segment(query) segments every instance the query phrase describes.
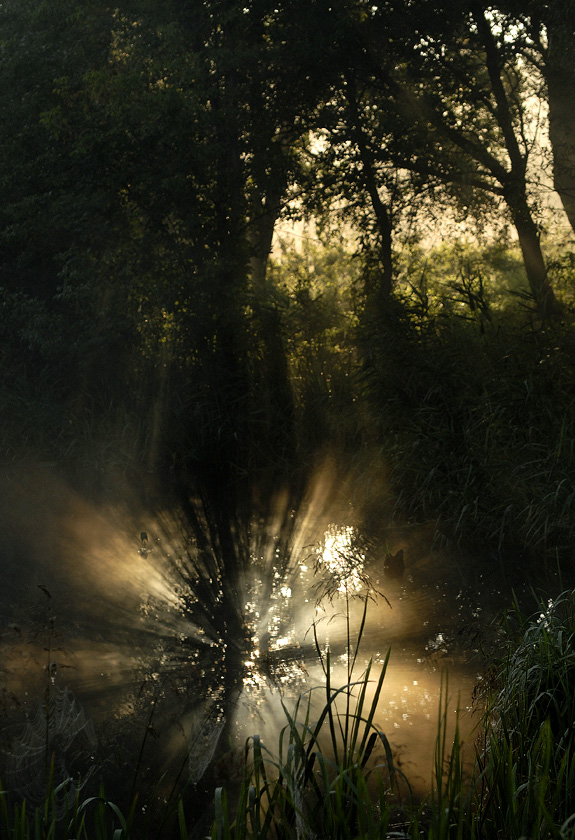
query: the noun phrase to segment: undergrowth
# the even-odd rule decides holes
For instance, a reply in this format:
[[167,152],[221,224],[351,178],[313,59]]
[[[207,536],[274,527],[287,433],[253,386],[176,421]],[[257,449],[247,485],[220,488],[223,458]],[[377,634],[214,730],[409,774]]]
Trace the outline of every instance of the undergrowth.
[[[540,605],[535,615],[526,617],[515,603],[502,622],[502,653],[477,686],[475,704],[480,719],[474,765],[470,772],[457,725],[453,738],[448,737],[449,689],[445,678],[439,704],[435,760],[427,800],[415,802],[407,779],[396,765],[388,739],[377,726],[377,708],[384,690],[390,652],[381,665],[371,662],[357,673],[359,649],[371,594],[363,595],[358,628],[352,627],[350,607],[356,593],[339,588],[335,578],[323,589],[323,597],[344,597],[347,627],[346,684],[333,685],[331,652],[320,644],[317,624],[313,629],[325,681],[301,695],[292,708],[283,702],[285,722],[274,745],[265,745],[257,734],[247,739],[244,750],[244,777],[237,790],[215,789],[211,840],[293,840],[320,838],[339,840],[421,840],[497,840],[527,838],[542,840],[575,840],[575,592],[569,591]],[[79,839],[84,840],[140,840],[151,836],[133,828],[138,796],[124,814],[102,789],[94,796],[65,797],[66,811],[61,813],[61,791],[51,780],[43,803],[35,808],[3,788],[0,792],[0,837],[21,840]],[[175,810],[170,838],[199,837],[180,797]]]
[[385,325],[364,326],[365,388],[371,421],[377,429],[382,454],[389,467],[398,510],[411,518],[437,522],[437,533],[452,543],[480,543],[502,556],[514,552],[543,565],[561,559],[568,563],[575,538],[575,496],[570,478],[575,467],[575,381],[573,374],[575,347],[571,325],[558,324],[536,327],[501,313],[481,329],[473,318],[447,316],[440,311],[421,311],[412,300],[397,302]]
[[[447,738],[448,687],[444,684],[439,708],[435,761],[428,800],[416,806],[410,798],[397,798],[398,772],[385,738],[374,726],[376,700],[383,683],[388,657],[380,675],[373,704],[364,706],[366,688],[372,677],[370,666],[355,682],[335,691],[326,680],[325,705],[316,723],[311,724],[308,703],[300,723],[301,699],[293,713],[286,711],[287,722],[276,757],[268,756],[258,738],[245,748],[251,759],[236,814],[230,815],[223,789],[216,791],[216,817],[212,834],[214,840],[245,838],[378,838],[483,840],[521,838],[572,840],[575,836],[575,732],[573,728],[575,696],[575,593],[569,592],[543,606],[534,617],[525,618],[516,607],[504,623],[508,649],[484,681],[475,701],[482,714],[473,772],[467,773],[458,726],[452,741]],[[370,748],[379,737],[386,746],[384,762],[369,765]],[[336,710],[336,699],[339,694],[356,696],[354,707],[347,709],[343,720]],[[344,732],[362,732],[362,739],[350,739],[347,750],[336,751]],[[330,732],[332,754],[322,750],[321,726]]]

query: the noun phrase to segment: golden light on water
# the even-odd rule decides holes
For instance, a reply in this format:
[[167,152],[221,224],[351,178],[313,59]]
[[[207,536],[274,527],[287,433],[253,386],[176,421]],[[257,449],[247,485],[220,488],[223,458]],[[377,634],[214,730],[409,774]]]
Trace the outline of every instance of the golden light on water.
[[358,593],[365,587],[362,577],[364,569],[365,555],[355,547],[356,533],[352,526],[342,526],[331,525],[324,537],[321,553],[320,565],[328,574],[332,576],[337,585],[337,591],[343,594],[348,593]]
[[[347,597],[354,603],[350,613],[352,633],[357,631],[358,613],[369,586],[368,572],[383,566],[382,553],[362,542],[361,531],[348,502],[338,497],[333,471],[319,472],[297,514],[286,508],[287,500],[278,496],[267,519],[254,525],[247,567],[238,578],[237,606],[245,629],[245,639],[228,629],[230,617],[221,592],[225,582],[217,569],[194,594],[194,570],[187,567],[187,552],[197,551],[181,517],[168,510],[151,515],[143,510],[98,507],[79,499],[62,481],[54,479],[53,492],[27,487],[19,515],[18,533],[41,512],[41,525],[27,533],[32,574],[27,592],[18,597],[34,600],[35,619],[3,633],[8,690],[30,702],[40,692],[47,670],[46,615],[49,610],[55,625],[52,641],[56,685],[70,685],[94,719],[135,720],[157,694],[167,697],[163,735],[156,748],[168,766],[174,751],[205,742],[205,752],[197,757],[197,773],[216,748],[220,732],[238,742],[258,732],[273,752],[285,720],[281,702],[294,702],[300,692],[323,683],[312,628],[323,590],[314,587],[327,582],[331,598],[321,600],[320,647],[332,652],[332,685],[346,685],[349,661],[345,621],[340,616]],[[427,775],[418,757],[431,764],[441,686],[440,670],[449,648],[449,628],[435,588],[424,600],[408,575],[405,584],[376,582],[390,599],[392,610],[382,599],[370,601],[366,632],[357,665],[360,672],[371,657],[379,668],[383,651],[392,646],[391,662],[378,706],[377,725],[387,732],[399,754],[416,755],[419,775]],[[211,626],[201,625],[201,592],[211,590]],[[474,674],[461,671],[456,678],[463,697],[471,693]],[[50,598],[38,588],[40,583],[49,590]]]

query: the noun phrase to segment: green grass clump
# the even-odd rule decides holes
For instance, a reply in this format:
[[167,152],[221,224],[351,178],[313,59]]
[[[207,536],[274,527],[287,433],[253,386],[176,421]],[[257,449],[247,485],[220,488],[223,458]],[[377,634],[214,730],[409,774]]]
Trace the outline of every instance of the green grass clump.
[[[231,818],[225,791],[218,787],[215,798],[215,819],[212,835],[213,840],[256,838],[297,838],[327,837],[344,840],[355,838],[385,838],[397,804],[394,799],[399,771],[395,769],[390,745],[384,733],[376,728],[374,718],[389,659],[389,653],[378,677],[373,678],[371,662],[357,681],[342,688],[334,688],[329,680],[316,690],[325,692],[323,708],[313,713],[313,689],[300,697],[291,712],[284,706],[286,723],[280,734],[277,755],[272,755],[257,736],[250,738],[246,746],[246,777],[242,785],[235,816]],[[378,762],[370,761],[379,749],[385,758]],[[373,685],[374,691],[372,699],[367,702],[367,692]],[[330,666],[328,654],[325,661],[328,674]],[[340,700],[345,708],[337,708]]]
[[[233,818],[222,788],[216,791],[216,816],[212,833],[213,840],[237,840],[247,838],[354,838],[358,840],[393,838],[439,840],[504,840],[530,838],[541,840],[573,840],[575,831],[575,593],[567,593],[544,606],[533,619],[524,618],[517,609],[506,625],[509,650],[493,670],[482,696],[483,709],[475,763],[471,772],[466,763],[457,725],[452,743],[447,740],[448,689],[444,683],[439,709],[435,762],[428,799],[420,805],[398,797],[399,777],[387,739],[374,725],[376,705],[383,686],[389,655],[376,684],[373,700],[366,704],[366,691],[372,676],[370,667],[354,682],[335,690],[326,675],[324,705],[312,722],[310,701],[300,698],[293,713],[286,710],[286,722],[274,756],[254,737],[246,747],[247,773]],[[369,761],[376,744],[383,745],[384,760],[374,764]],[[345,708],[338,712],[338,699],[346,698]]]
[[[508,623],[509,635],[514,631],[514,641],[506,657],[502,659],[495,673],[492,696],[488,700],[485,721],[485,747],[478,762],[479,776],[482,786],[482,820],[488,836],[574,837],[575,824],[575,593],[568,592],[543,606],[535,617],[526,620],[516,608],[513,614],[515,625]],[[500,823],[508,832],[507,836],[501,833]]]
[[[15,840],[57,840],[61,838],[80,840],[128,840],[132,836],[131,832],[136,802],[134,802],[128,814],[124,815],[118,807],[107,798],[102,787],[97,796],[91,796],[81,800],[79,788],[74,799],[70,802],[70,792],[74,785],[73,779],[68,779],[56,786],[52,783],[53,773],[43,803],[39,806],[31,807],[26,800],[21,801],[12,796],[0,783],[0,837]],[[65,814],[61,813],[62,800],[66,803]]]
[[[337,562],[325,565],[319,550],[315,569],[319,579],[315,594],[318,608],[327,601],[331,607],[342,600],[346,634],[346,684],[340,687],[333,685],[330,646],[320,644],[318,621],[312,626],[318,659],[323,673],[323,683],[302,694],[291,711],[282,701],[286,722],[279,735],[277,752],[273,753],[266,749],[258,736],[248,739],[245,752],[246,772],[234,818],[230,816],[225,793],[220,787],[216,792],[212,840],[246,840],[250,838],[277,838],[283,840],[320,837],[348,840],[358,837],[383,840],[398,804],[400,772],[395,766],[389,740],[376,724],[376,714],[390,657],[389,651],[378,675],[371,659],[361,672],[358,667],[358,655],[366,623],[368,607],[378,594],[364,570],[361,549],[351,543],[337,550]],[[359,600],[362,606],[357,627],[352,623],[352,604]]]

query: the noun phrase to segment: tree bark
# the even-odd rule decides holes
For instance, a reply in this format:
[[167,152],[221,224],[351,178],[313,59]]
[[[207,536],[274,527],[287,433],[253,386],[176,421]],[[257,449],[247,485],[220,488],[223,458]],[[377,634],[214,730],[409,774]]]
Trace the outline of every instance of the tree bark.
[[548,44],[545,67],[545,73],[548,91],[549,119],[549,135],[553,156],[553,166],[554,186],[560,198],[571,227],[575,232],[575,110],[573,106],[573,97],[575,89],[575,37],[572,26],[565,22],[558,19],[547,22]]
[[514,127],[512,113],[502,77],[500,59],[491,24],[481,4],[477,4],[473,11],[473,17],[485,50],[486,64],[496,105],[495,115],[503,136],[511,168],[503,175],[494,170],[494,174],[503,187],[503,197],[510,211],[518,236],[523,258],[527,280],[539,314],[543,320],[558,317],[561,310],[549,281],[547,269],[541,248],[539,231],[529,205],[526,174],[528,151],[520,146]]
[[275,225],[280,213],[286,184],[284,179],[278,179],[270,188],[266,196],[257,202],[257,207],[253,208],[254,216],[250,223],[249,231],[250,251],[250,276],[253,293],[253,305],[258,324],[264,351],[263,372],[265,383],[262,400],[266,399],[268,438],[276,454],[288,462],[294,450],[294,429],[295,409],[287,356],[282,331],[281,316],[270,300],[269,288],[266,281],[268,260],[271,252]]
[[393,226],[390,209],[381,199],[375,174],[373,158],[370,152],[361,119],[353,81],[348,75],[347,80],[347,96],[352,122],[350,134],[357,147],[361,161],[364,186],[369,196],[376,221],[379,238],[379,259],[381,272],[379,282],[375,289],[368,290],[371,295],[375,297],[376,309],[384,310],[393,288],[393,263],[392,256],[393,234]]
[[537,225],[533,219],[527,202],[523,197],[517,201],[508,202],[512,211],[513,219],[521,249],[529,287],[536,304],[537,310],[543,320],[555,318],[562,312],[549,281],[548,273],[541,247],[539,231]]

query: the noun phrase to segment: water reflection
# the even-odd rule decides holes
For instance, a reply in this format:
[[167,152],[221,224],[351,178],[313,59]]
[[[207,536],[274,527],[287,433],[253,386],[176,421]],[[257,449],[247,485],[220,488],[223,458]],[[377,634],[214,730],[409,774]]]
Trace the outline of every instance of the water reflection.
[[325,579],[333,581],[333,585],[337,592],[350,595],[361,592],[366,586],[364,574],[365,554],[360,545],[355,529],[349,525],[340,526],[332,524],[325,533],[317,551],[318,559],[315,569],[317,575]]
[[[94,763],[110,778],[137,777],[138,784],[151,783],[167,771],[175,776],[184,761],[189,778],[198,785],[206,773],[228,773],[235,760],[225,758],[248,736],[258,732],[273,751],[285,719],[281,704],[324,678],[317,652],[331,652],[333,686],[349,680],[350,647],[361,623],[364,596],[371,599],[357,666],[361,670],[371,657],[380,665],[390,645],[393,651],[376,722],[389,735],[397,756],[418,777],[429,778],[443,665],[452,671],[450,709],[467,704],[481,663],[471,660],[479,649],[475,635],[493,592],[466,583],[449,557],[421,549],[413,535],[389,529],[383,538],[363,535],[360,508],[351,505],[334,477],[320,473],[305,492],[282,491],[261,502],[257,515],[222,511],[200,496],[170,510],[130,512],[92,507],[60,484],[56,495],[42,500],[45,526],[28,535],[27,551],[14,559],[30,569],[28,588],[16,587],[13,576],[3,591],[20,612],[9,614],[2,638],[4,703],[11,731],[33,713],[51,677],[57,690],[68,687],[98,730],[101,751],[94,751]],[[401,579],[386,577],[386,557],[404,550],[406,571]],[[28,515],[20,514],[18,532],[37,514],[29,486]],[[48,604],[54,618],[47,660]],[[38,587],[48,586],[50,600]]]

